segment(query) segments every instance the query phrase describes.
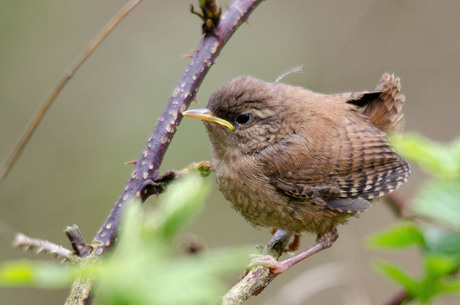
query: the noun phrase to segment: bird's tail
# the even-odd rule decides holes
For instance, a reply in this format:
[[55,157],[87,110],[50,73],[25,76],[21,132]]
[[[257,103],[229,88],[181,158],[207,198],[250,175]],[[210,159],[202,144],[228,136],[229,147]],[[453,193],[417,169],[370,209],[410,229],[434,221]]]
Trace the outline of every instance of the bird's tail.
[[400,79],[392,75],[386,73],[382,77],[375,91],[380,92],[377,98],[369,102],[363,113],[367,116],[372,124],[378,128],[386,132],[391,131],[402,131],[405,122],[402,107],[406,97],[400,93]]

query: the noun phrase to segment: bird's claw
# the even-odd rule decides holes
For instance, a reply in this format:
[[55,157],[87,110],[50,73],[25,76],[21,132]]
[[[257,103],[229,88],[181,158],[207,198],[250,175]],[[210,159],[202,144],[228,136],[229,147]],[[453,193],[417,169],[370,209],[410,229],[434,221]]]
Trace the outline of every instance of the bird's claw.
[[277,275],[282,273],[288,269],[282,262],[277,261],[274,257],[270,255],[256,254],[251,254],[250,256],[251,260],[247,267],[247,270],[257,266],[263,266],[268,268],[272,271],[271,272]]

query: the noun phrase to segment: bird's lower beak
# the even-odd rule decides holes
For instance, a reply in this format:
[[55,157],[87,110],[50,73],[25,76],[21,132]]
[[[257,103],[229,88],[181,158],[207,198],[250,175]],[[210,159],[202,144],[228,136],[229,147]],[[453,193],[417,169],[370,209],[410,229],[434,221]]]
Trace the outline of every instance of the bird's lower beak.
[[234,132],[235,128],[230,122],[229,122],[214,115],[213,115],[211,111],[207,109],[195,109],[191,110],[183,111],[182,115],[193,118],[196,118],[202,120],[202,121],[213,122],[225,127]]

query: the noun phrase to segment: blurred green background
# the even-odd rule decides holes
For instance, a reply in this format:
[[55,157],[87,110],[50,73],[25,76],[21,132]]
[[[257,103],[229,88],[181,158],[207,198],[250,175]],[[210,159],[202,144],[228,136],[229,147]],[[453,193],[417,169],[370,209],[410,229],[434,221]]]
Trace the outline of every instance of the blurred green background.
[[[45,257],[10,248],[14,233],[20,231],[69,246],[63,231],[67,225],[77,224],[88,241],[97,233],[133,169],[123,162],[137,159],[175,85],[189,61],[181,55],[189,54],[201,38],[201,20],[189,13],[190,1],[145,1],[122,22],[68,84],[35,135],[8,179],[0,188],[0,261],[21,257],[40,259]],[[405,96],[406,130],[416,130],[435,140],[448,141],[459,135],[460,105],[457,92],[460,84],[460,1],[446,1],[316,0],[312,1],[264,1],[249,18],[249,25],[244,25],[234,34],[205,80],[197,96],[204,107],[209,95],[222,84],[239,75],[248,74],[270,81],[291,67],[304,64],[303,73],[290,76],[283,81],[325,93],[374,89],[384,71],[400,75]],[[2,0],[0,6],[0,162],[4,161],[32,116],[64,73],[92,38],[126,1]],[[278,278],[259,296],[251,299],[247,304],[267,304],[269,298],[275,298],[281,287],[321,265],[332,267],[336,271],[322,273],[313,281],[301,282],[299,290],[306,290],[320,279],[338,285],[297,304],[381,304],[395,292],[397,286],[372,271],[371,262],[377,257],[392,258],[417,273],[417,252],[381,252],[369,250],[364,246],[367,234],[380,230],[396,220],[385,204],[377,204],[373,209],[339,228],[340,237],[333,248],[302,263]],[[210,248],[240,244],[263,244],[271,237],[265,230],[256,229],[236,214],[215,187],[204,212],[189,231],[204,240]],[[204,128],[198,120],[184,119],[171,145],[161,170],[180,169],[193,162],[209,158],[209,143]],[[63,304],[68,290],[8,289],[0,288],[0,304]],[[417,168],[413,168],[413,177],[399,192],[410,199],[424,177]],[[301,240],[303,249],[312,243],[315,237],[307,235]],[[456,304],[459,300],[452,299],[438,304]],[[236,274],[228,283],[238,280]],[[220,1],[222,7],[231,2]],[[153,197],[146,204],[154,204]]]

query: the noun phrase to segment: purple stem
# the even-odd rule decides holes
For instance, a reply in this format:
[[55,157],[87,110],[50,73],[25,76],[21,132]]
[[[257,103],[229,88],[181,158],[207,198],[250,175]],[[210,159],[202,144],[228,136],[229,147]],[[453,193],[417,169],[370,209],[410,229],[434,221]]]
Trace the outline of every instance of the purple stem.
[[400,305],[407,301],[411,300],[413,298],[409,295],[408,295],[407,291],[403,290],[402,290],[398,292],[393,296],[392,296],[390,300],[389,300],[383,305]]
[[237,28],[247,19],[249,15],[262,0],[235,0],[222,16],[218,26],[214,31],[215,35],[209,33],[203,37],[197,50],[178,83],[146,145],[126,186],[109,215],[107,219],[94,239],[93,244],[98,245],[94,252],[98,255],[102,254],[113,245],[116,237],[122,209],[129,198],[138,197],[143,201],[154,192],[155,181],[159,178],[158,171],[170,142],[176,131],[178,126],[182,119],[182,112],[188,108],[204,78],[225,44]]

